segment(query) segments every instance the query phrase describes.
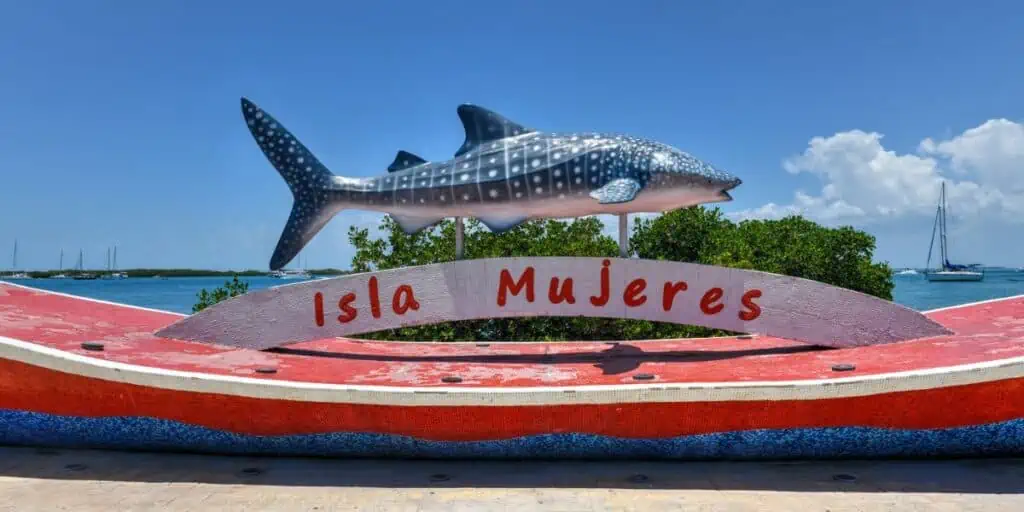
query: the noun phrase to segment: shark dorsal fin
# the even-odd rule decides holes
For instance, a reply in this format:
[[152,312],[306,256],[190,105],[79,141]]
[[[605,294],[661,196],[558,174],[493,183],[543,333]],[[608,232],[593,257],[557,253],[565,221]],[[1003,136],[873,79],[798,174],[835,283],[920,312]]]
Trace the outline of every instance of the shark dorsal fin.
[[426,160],[414,154],[403,150],[399,150],[392,164],[387,168],[389,172],[395,172],[426,163]]
[[457,111],[466,133],[466,139],[461,148],[455,154],[456,158],[478,146],[485,143],[502,139],[508,137],[529,133],[535,130],[523,126],[485,108],[469,104],[463,104],[458,107]]

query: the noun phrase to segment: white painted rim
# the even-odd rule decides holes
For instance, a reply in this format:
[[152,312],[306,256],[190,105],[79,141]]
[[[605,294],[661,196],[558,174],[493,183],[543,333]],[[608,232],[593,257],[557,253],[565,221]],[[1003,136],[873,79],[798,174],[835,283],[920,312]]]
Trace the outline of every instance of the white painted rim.
[[662,383],[533,387],[430,387],[329,384],[263,379],[170,370],[97,359],[10,338],[0,337],[0,357],[60,372],[108,381],[186,392],[197,392],[256,398],[309,402],[417,406],[499,406],[724,401],[807,400],[838,398],[947,387],[1024,377],[1024,356],[965,365],[863,376],[828,379],[783,381]]
[[[170,370],[97,359],[39,345],[31,342],[0,336],[0,357],[60,372],[108,381],[185,392],[197,392],[255,398],[309,402],[412,406],[524,406],[590,404],[722,401],[809,400],[840,398],[948,387],[1024,377],[1024,356],[964,365],[863,376],[809,380],[736,382],[642,383],[633,384],[518,387],[468,387],[448,386],[430,387],[329,384],[263,379]],[[1019,295],[934,310],[939,311],[1024,297]],[[93,299],[82,299],[105,304],[122,305]]]

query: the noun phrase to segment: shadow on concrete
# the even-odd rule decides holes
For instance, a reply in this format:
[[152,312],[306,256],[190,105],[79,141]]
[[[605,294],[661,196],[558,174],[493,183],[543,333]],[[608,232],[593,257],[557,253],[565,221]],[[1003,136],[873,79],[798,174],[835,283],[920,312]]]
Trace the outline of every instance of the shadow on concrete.
[[242,457],[0,447],[0,476],[31,479],[230,484],[248,484],[270,486],[291,486],[388,488],[574,488],[690,490],[731,490],[816,492],[1024,494],[1024,459],[981,459],[915,461],[708,462],[664,462],[630,461],[618,462],[373,460]]
[[571,364],[592,363],[607,375],[619,374],[634,371],[644,362],[671,362],[694,363],[732,359],[755,356],[778,355],[829,350],[833,348],[808,345],[739,350],[697,351],[646,351],[635,345],[617,342],[604,351],[557,354],[514,354],[430,356],[409,356],[382,354],[360,354],[279,347],[266,350],[273,353],[337,359],[400,362],[472,363],[487,364]]

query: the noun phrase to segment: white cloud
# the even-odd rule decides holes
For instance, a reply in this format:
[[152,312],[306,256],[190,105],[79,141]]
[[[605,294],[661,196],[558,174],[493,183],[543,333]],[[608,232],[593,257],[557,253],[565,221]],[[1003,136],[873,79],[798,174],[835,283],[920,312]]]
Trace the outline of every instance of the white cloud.
[[914,153],[900,154],[883,146],[883,134],[854,130],[837,133],[829,137],[813,137],[804,152],[784,160],[783,169],[792,174],[806,173],[819,177],[824,184],[816,195],[797,190],[791,203],[783,205],[773,203],[731,214],[736,219],[776,218],[797,212],[826,223],[867,224],[914,215],[930,215],[934,210],[941,181],[946,181],[950,213],[958,217],[999,219],[1010,222],[1024,222],[1024,125],[1004,119],[993,119],[948,140],[923,139]]

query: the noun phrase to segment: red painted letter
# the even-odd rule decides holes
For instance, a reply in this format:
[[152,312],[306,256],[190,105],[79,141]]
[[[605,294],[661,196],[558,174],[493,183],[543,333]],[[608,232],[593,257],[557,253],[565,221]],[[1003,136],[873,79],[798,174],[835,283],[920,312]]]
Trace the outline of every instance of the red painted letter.
[[741,301],[746,310],[739,312],[739,318],[745,321],[751,321],[759,317],[761,313],[761,308],[755,303],[753,299],[763,296],[761,290],[753,289],[746,292],[742,297]]
[[559,287],[559,278],[555,277],[551,279],[549,289],[549,301],[553,304],[558,304],[564,301],[574,305],[575,301],[575,298],[573,294],[573,282],[572,278],[567,278],[563,281],[560,290]]
[[724,308],[724,304],[719,303],[715,304],[723,295],[723,289],[716,287],[708,290],[702,297],[700,304],[701,311],[708,315],[713,315],[719,313]]
[[338,321],[341,323],[346,323],[354,320],[357,316],[357,310],[350,305],[356,298],[355,293],[348,293],[339,300],[338,307],[344,313],[338,316]]
[[623,300],[628,307],[636,307],[646,303],[647,297],[642,294],[646,286],[646,281],[643,279],[635,279],[627,285],[623,294]]
[[369,289],[371,312],[374,318],[381,318],[381,311],[377,278],[374,276],[369,278]]
[[610,260],[603,260],[600,278],[600,284],[601,296],[590,296],[590,302],[595,306],[602,307],[608,302],[610,295],[609,270]]
[[314,308],[315,322],[317,326],[322,327],[324,326],[323,296],[321,292],[317,292],[314,296]]
[[505,306],[507,301],[507,294],[510,290],[513,295],[517,295],[525,286],[526,290],[526,298],[527,302],[533,302],[535,297],[534,292],[534,269],[528,266],[520,277],[518,281],[513,282],[511,275],[508,270],[502,269],[499,278],[497,301],[498,306]]
[[683,281],[677,282],[667,282],[664,284],[663,299],[663,307],[664,311],[670,311],[673,305],[674,299],[678,292],[687,290],[687,283]]
[[419,309],[419,304],[415,299],[412,287],[404,284],[399,286],[393,294],[392,307],[394,312],[399,315],[403,315],[410,309],[414,310],[414,311]]

